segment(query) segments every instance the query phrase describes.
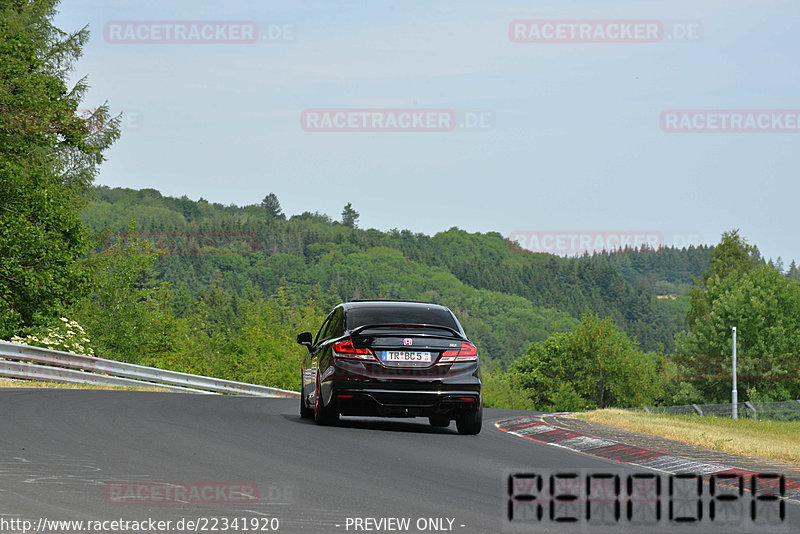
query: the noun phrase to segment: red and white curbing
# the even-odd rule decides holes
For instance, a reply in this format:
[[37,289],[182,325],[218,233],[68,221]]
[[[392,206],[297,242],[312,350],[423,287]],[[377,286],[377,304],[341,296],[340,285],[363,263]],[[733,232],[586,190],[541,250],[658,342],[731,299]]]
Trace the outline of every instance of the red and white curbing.
[[[495,421],[495,427],[507,433],[530,440],[571,450],[577,452],[592,455],[671,474],[696,474],[706,476],[717,474],[751,476],[759,473],[753,471],[743,470],[721,465],[704,462],[641,447],[628,445],[617,441],[606,439],[562,429],[546,424],[541,417],[531,416]],[[800,479],[785,477],[785,498],[800,502]]]

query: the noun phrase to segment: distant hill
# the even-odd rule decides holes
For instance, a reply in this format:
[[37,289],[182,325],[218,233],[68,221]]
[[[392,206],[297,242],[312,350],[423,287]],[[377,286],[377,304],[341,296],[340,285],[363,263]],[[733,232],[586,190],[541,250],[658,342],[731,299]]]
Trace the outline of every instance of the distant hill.
[[582,313],[592,312],[611,317],[628,334],[637,338],[643,350],[674,349],[673,335],[684,328],[681,298],[657,300],[656,292],[681,294],[688,283],[707,269],[711,247],[649,251],[625,251],[569,259],[523,250],[497,233],[469,233],[455,228],[430,236],[402,230],[384,231],[348,227],[322,214],[308,212],[286,219],[274,217],[262,205],[236,206],[164,196],[154,189],[136,190],[95,186],[95,199],[85,209],[81,219],[98,234],[98,248],[102,248],[135,221],[136,232],[166,251],[156,264],[156,277],[174,287],[176,314],[182,303],[214,284],[240,299],[252,294],[271,296],[283,285],[300,295],[316,292],[328,305],[355,298],[407,298],[434,301],[451,307],[463,321],[466,329],[490,358],[506,365],[522,354],[530,342],[544,339],[550,332],[572,329]]

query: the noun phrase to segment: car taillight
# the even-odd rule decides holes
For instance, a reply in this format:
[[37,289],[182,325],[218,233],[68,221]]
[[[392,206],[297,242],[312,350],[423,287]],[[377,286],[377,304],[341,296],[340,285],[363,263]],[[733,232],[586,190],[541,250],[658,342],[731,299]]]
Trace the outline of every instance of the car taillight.
[[336,358],[370,360],[374,360],[375,356],[371,350],[367,348],[355,348],[351,339],[346,340],[335,343],[333,347],[333,356]]
[[477,353],[477,349],[473,344],[466,342],[461,342],[460,350],[448,350],[443,352],[439,360],[440,363],[456,362],[473,361],[477,361],[478,357]]

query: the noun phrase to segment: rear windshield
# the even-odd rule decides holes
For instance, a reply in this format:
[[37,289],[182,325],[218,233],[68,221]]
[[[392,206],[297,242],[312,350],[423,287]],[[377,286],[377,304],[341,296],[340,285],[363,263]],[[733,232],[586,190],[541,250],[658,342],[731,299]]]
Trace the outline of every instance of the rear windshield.
[[360,307],[347,310],[347,326],[349,330],[365,325],[392,325],[429,324],[448,327],[458,332],[460,329],[452,314],[447,310],[438,307],[426,308],[421,306],[405,307],[377,306],[373,307]]

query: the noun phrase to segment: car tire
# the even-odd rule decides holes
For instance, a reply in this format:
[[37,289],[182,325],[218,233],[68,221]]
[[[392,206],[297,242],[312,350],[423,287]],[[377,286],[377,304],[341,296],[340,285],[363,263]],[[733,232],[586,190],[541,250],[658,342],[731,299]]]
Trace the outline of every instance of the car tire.
[[479,405],[477,408],[460,414],[456,416],[456,426],[459,433],[466,435],[476,435],[480,433],[482,426],[482,405]]
[[306,407],[305,398],[301,391],[300,400],[300,414],[301,418],[306,419],[314,419],[314,409]]
[[436,427],[448,427],[450,424],[450,417],[446,415],[436,415],[434,416],[429,416],[429,422],[431,426]]
[[314,419],[317,424],[327,426],[336,424],[339,419],[339,413],[331,406],[326,407],[321,397],[321,388],[318,377],[316,389],[314,415]]

